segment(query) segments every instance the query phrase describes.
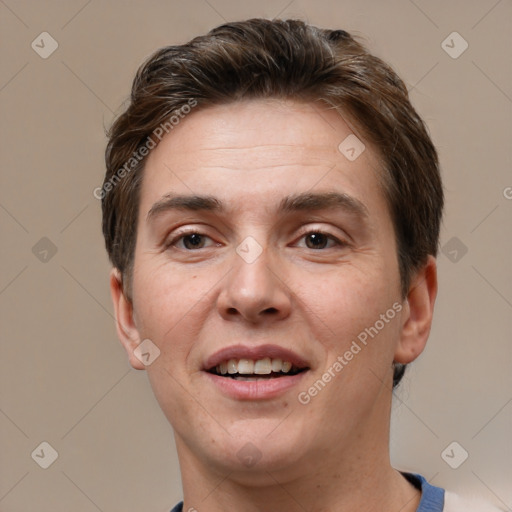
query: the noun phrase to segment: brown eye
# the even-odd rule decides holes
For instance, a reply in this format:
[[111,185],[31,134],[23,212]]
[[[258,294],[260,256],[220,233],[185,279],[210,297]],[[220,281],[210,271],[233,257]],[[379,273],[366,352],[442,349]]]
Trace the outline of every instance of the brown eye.
[[203,248],[204,244],[204,236],[200,234],[196,233],[191,233],[193,234],[189,234],[182,237],[184,247],[188,249],[192,249]]
[[308,248],[313,249],[320,249],[325,248],[328,241],[328,237],[322,233],[311,233],[306,235],[306,244]]
[[[311,231],[302,235],[302,236],[306,241],[305,245],[309,249],[318,250],[323,249],[330,248],[334,246],[341,246],[346,245],[335,237],[326,233],[319,231]],[[330,240],[332,245],[328,246],[328,245]]]
[[183,233],[177,236],[166,245],[167,249],[176,248],[188,251],[192,251],[210,247],[213,244],[207,245],[209,240],[211,243],[211,238],[201,233],[192,231],[187,233]]

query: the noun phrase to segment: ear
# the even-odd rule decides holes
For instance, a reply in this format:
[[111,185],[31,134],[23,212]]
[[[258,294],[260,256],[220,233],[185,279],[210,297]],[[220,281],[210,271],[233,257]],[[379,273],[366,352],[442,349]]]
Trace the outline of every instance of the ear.
[[412,280],[406,300],[404,302],[401,335],[395,352],[394,361],[403,364],[408,364],[417,358],[421,353],[425,347],[430,332],[433,315],[434,305],[437,293],[437,270],[436,261],[433,256],[429,255],[427,261],[423,267],[417,272]]
[[132,367],[139,370],[145,369],[144,365],[134,354],[134,350],[140,344],[141,339],[133,318],[133,309],[131,301],[126,298],[123,289],[121,272],[114,267],[110,273],[110,290],[114,306],[116,319],[116,326],[118,338],[128,354],[129,360]]

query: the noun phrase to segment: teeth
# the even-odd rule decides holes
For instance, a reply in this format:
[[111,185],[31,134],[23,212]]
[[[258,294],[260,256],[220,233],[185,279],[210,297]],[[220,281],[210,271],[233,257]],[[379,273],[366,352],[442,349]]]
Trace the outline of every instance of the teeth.
[[288,373],[293,367],[292,363],[278,358],[274,359],[268,357],[255,361],[247,359],[230,359],[221,363],[215,367],[218,374],[223,375],[227,374],[232,375],[236,374],[247,375],[255,374],[258,375],[268,375],[274,372]]
[[246,376],[236,375],[235,377],[234,375],[234,380],[250,382],[265,380],[267,380],[265,378],[254,376]]
[[236,360],[234,359],[230,359],[227,363],[227,370],[229,374],[233,374],[238,373],[238,364]]
[[254,373],[259,375],[270,374],[272,371],[272,364],[270,358],[266,358],[261,360],[257,360],[254,365]]
[[254,361],[246,359],[240,359],[238,363],[238,373],[241,374],[253,374],[255,365]]
[[282,360],[280,359],[273,359],[271,365],[272,371],[276,372],[280,372],[281,370],[282,364]]

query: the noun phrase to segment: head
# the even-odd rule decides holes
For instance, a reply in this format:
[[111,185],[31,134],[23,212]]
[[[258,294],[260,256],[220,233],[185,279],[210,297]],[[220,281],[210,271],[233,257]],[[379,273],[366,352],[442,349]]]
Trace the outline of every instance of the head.
[[[268,343],[274,335],[290,350],[292,337],[301,339],[301,356],[313,377],[331,374],[332,390],[315,399],[317,410],[333,405],[338,381],[347,391],[347,404],[355,404],[358,386],[374,380],[362,417],[369,414],[383,386],[397,386],[406,365],[420,353],[428,335],[436,289],[435,266],[443,201],[437,154],[422,120],[410,104],[406,87],[392,69],[343,30],[322,30],[294,20],[276,21],[257,19],[223,25],[183,45],[163,48],[150,57],[137,72],[128,106],[112,125],[106,152],[107,171],[102,189],[103,227],[107,250],[114,269],[111,280],[120,336],[135,367],[145,368],[132,352],[143,339],[150,338],[162,355],[147,368],[158,401],[179,433],[178,411],[182,404],[162,388],[178,390],[181,384],[198,393],[194,398],[213,404],[218,399],[202,387],[204,366],[227,342]],[[317,223],[312,246],[293,245],[305,220]],[[196,234],[184,240],[170,237],[169,228],[179,231],[180,224],[194,224]],[[332,369],[334,355],[352,350],[355,360],[340,370]],[[251,405],[240,412],[242,425],[252,421],[257,412]],[[266,404],[262,413],[272,426],[272,406]],[[337,229],[320,234],[338,218]],[[226,435],[238,437],[243,430],[242,426]],[[243,259],[244,249],[256,257]],[[173,373],[172,364],[183,366]]]

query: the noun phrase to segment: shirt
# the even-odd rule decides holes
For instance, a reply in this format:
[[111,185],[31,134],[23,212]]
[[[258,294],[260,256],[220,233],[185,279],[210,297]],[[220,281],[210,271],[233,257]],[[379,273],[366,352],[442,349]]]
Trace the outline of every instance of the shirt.
[[[501,509],[487,503],[473,499],[465,499],[451,492],[447,492],[443,489],[429,484],[423,476],[416,474],[402,473],[404,477],[422,493],[419,505],[416,512],[504,512],[506,509]],[[199,512],[192,508],[187,511],[183,511],[183,502],[179,502],[170,512]]]
[[[444,509],[445,495],[445,491],[428,483],[425,478],[420,475],[403,473],[404,476],[408,481],[422,492],[420,503],[416,512],[457,512],[457,509],[447,510]],[[183,502],[179,502],[170,512],[183,512]],[[465,512],[466,509],[459,508],[460,512]]]

